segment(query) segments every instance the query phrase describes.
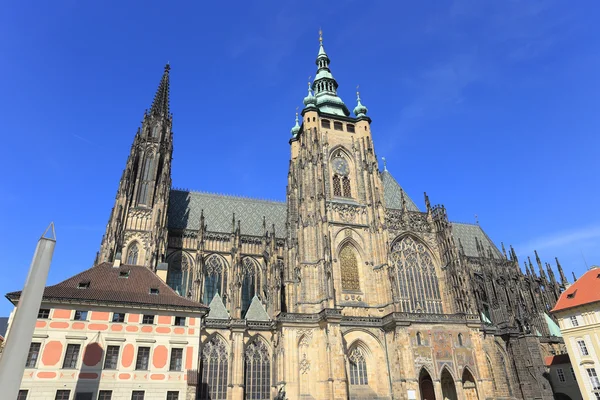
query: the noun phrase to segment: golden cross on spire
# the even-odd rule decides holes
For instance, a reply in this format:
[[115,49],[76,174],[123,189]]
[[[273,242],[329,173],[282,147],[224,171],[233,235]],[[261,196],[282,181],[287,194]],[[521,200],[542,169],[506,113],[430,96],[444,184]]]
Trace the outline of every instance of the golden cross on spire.
[[319,30],[319,41],[321,45],[323,43],[323,39],[322,34],[323,33],[321,27]]

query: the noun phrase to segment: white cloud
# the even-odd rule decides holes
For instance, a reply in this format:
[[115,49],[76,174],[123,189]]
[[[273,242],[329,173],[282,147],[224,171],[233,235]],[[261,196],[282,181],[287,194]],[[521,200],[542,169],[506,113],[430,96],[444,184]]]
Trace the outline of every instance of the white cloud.
[[566,247],[576,248],[577,249],[589,246],[591,242],[600,242],[600,226],[591,226],[589,227],[583,227],[578,229],[555,233],[550,235],[539,237],[530,241],[515,247],[518,251],[519,255],[524,255],[531,254],[534,250],[553,249],[555,252]]

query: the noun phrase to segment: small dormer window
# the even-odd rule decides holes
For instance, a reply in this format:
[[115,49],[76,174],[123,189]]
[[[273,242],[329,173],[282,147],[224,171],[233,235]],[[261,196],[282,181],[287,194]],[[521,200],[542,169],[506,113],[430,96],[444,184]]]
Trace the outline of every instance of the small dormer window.
[[159,293],[159,289],[157,288],[150,288],[150,294],[153,295],[158,295]]
[[90,286],[90,281],[83,281],[78,283],[78,289],[88,289]]
[[570,299],[574,298],[577,292],[577,291],[576,289],[573,293],[567,294],[566,298],[567,297],[569,299]]
[[130,273],[130,270],[125,270],[127,271],[120,271],[119,274],[119,278],[128,278]]
[[321,120],[321,125],[324,129],[325,128],[329,129],[331,126],[330,121],[328,120]]
[[343,124],[341,122],[335,121],[334,122],[334,130],[343,131]]
[[347,124],[346,127],[347,127],[347,131],[351,133],[355,133],[355,126],[351,124]]

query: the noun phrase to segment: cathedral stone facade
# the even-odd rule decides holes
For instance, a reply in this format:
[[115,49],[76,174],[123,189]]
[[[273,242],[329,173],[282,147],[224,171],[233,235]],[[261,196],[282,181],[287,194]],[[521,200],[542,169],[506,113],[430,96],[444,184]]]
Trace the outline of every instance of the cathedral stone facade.
[[552,389],[545,375],[544,357],[565,351],[549,312],[567,283],[559,264],[560,279],[537,257],[538,274],[529,260],[522,273],[514,250],[499,250],[478,225],[450,222],[445,206],[431,205],[426,194],[422,210],[413,202],[386,168],[379,170],[369,116],[359,96],[352,114],[337,93],[337,86],[321,39],[317,60],[317,72],[304,100],[305,106],[291,131],[289,169],[285,203],[171,189],[170,173],[173,147],[172,118],[169,109],[169,65],[165,69],[155,99],[134,139],[96,264],[119,261],[124,264],[148,266],[182,296],[211,306],[200,333],[198,384],[189,390],[201,399],[262,399],[279,398],[300,399],[553,399]]

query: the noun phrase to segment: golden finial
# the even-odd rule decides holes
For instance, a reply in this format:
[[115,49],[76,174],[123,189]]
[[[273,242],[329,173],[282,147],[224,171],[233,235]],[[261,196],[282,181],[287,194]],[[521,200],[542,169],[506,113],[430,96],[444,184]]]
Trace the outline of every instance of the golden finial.
[[322,34],[323,33],[321,27],[319,30],[319,41],[321,45],[323,43],[323,39]]

